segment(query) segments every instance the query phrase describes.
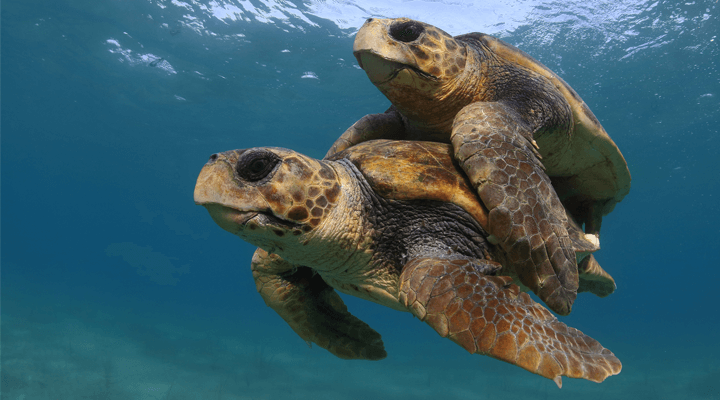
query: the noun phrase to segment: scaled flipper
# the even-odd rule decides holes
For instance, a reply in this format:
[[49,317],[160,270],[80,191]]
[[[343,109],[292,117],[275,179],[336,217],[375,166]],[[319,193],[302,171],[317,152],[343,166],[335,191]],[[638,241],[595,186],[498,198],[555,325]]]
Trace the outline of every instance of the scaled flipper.
[[580,284],[578,292],[590,292],[600,297],[605,297],[614,292],[616,288],[615,282],[611,275],[602,268],[592,254],[590,254],[578,263],[579,276],[580,280]]
[[489,233],[494,236],[517,272],[522,283],[533,291],[553,310],[562,315],[568,315],[577,295],[578,283],[578,274],[573,245],[566,230],[567,218],[564,209],[541,163],[531,131],[511,107],[499,102],[478,102],[465,107],[459,112],[454,121],[451,139],[457,160],[478,192],[480,198],[489,211]]
[[308,267],[296,267],[274,254],[269,254],[261,249],[257,249],[252,260],[252,271],[258,291],[266,304],[278,313],[303,340],[315,343],[340,358],[376,360],[385,358],[386,354],[380,334],[350,313],[339,295]]
[[497,270],[497,263],[484,260],[451,260],[432,258],[417,258],[406,264],[400,276],[399,299],[414,315],[431,326],[443,337],[448,337],[471,353],[487,355],[514,364],[534,373],[553,380],[561,387],[561,376],[587,379],[599,383],[609,376],[618,374],[621,369],[620,361],[597,341],[579,331],[560,322],[548,310],[533,301],[527,293],[521,293],[510,277],[485,275],[485,271]]

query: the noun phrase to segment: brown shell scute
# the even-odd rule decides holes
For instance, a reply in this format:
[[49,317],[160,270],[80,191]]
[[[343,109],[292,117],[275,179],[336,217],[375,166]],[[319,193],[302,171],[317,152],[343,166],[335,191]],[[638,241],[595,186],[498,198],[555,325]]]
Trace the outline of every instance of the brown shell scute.
[[470,183],[464,175],[459,173],[452,154],[452,147],[443,143],[414,141],[401,142],[386,140],[375,140],[357,144],[353,147],[332,157],[332,159],[346,158],[360,170],[375,192],[385,198],[399,200],[434,200],[453,203],[461,207],[470,214],[483,226],[487,224],[487,210],[479,201]]

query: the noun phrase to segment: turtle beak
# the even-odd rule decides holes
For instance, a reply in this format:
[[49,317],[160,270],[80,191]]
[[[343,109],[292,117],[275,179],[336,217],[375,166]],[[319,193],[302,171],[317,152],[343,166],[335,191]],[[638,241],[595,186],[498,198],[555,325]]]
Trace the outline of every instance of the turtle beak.
[[378,55],[368,51],[362,51],[355,54],[359,66],[364,69],[371,82],[376,85],[385,83],[394,79],[401,70],[409,68],[405,65],[385,59]]
[[221,228],[235,234],[239,232],[249,220],[268,209],[267,204],[255,188],[239,183],[234,177],[234,167],[237,156],[243,152],[232,151],[224,153],[213,154],[202,169],[197,180],[194,192],[194,200],[197,205],[201,205],[206,208],[213,219]]
[[426,78],[436,78],[421,70],[414,54],[408,47],[408,43],[412,42],[424,34],[425,30],[421,24],[407,19],[372,19],[367,20],[356,35],[353,47],[353,53],[359,65],[367,74],[370,80],[375,84],[381,84],[393,79],[401,70],[408,69]]
[[227,154],[232,152],[218,153],[211,155],[209,161],[205,164],[200,173],[197,180],[194,192],[194,200],[197,205],[203,205],[213,203],[219,204],[232,203],[230,195],[237,191],[237,183],[233,180],[234,174],[233,167],[234,163],[232,159],[237,159],[236,154]]
[[392,27],[394,20],[390,19],[371,19],[366,21],[356,35],[353,46],[353,53],[357,58],[361,68],[365,69],[364,60],[360,57],[366,53],[374,54],[379,57],[388,60],[401,64],[410,65],[414,65],[415,61],[411,53],[407,50],[403,44],[391,36]]

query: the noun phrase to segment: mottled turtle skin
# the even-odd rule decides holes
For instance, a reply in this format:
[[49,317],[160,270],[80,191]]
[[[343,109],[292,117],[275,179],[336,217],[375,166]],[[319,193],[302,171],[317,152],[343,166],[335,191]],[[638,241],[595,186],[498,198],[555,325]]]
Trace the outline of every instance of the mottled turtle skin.
[[491,36],[475,33],[452,37],[440,29],[421,22],[401,19],[369,19],[357,33],[353,50],[359,64],[382,93],[393,103],[387,113],[367,115],[350,128],[332,145],[329,155],[366,140],[381,138],[438,141],[452,143],[455,156],[490,212],[489,233],[505,250],[518,270],[521,282],[530,288],[553,310],[564,315],[570,313],[578,286],[578,271],[573,259],[572,245],[565,227],[565,209],[569,210],[579,224],[597,240],[602,218],[629,192],[630,176],[623,156],[590,110],[573,89],[546,67],[520,50]]
[[[341,358],[377,360],[387,356],[380,335],[349,312],[335,290],[398,310],[409,312],[471,353],[487,355],[516,365],[561,384],[561,375],[599,382],[621,371],[621,362],[595,340],[558,321],[552,313],[534,301],[516,285],[517,277],[502,248],[487,240],[488,211],[478,200],[474,190],[453,159],[451,146],[442,143],[409,141],[370,141],[352,147],[326,160],[317,160],[286,149],[264,147],[214,154],[200,172],[194,193],[195,203],[205,206],[217,225],[260,248],[253,257],[252,270],[257,288],[267,305],[274,309],[304,341],[313,342]],[[589,290],[612,291],[614,282],[589,255],[582,259],[588,266]],[[579,253],[596,250],[576,225],[569,225]]]

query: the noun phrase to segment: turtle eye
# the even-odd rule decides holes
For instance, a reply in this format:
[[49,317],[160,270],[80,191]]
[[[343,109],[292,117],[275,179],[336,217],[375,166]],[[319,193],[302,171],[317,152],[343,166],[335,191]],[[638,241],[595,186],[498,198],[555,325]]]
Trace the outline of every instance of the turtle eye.
[[407,22],[396,23],[390,26],[389,33],[392,38],[398,41],[406,43],[411,42],[415,40],[423,33],[425,29],[422,24],[416,21],[405,21]]
[[273,170],[280,160],[280,158],[275,154],[266,150],[261,150],[259,151],[249,151],[244,153],[237,161],[236,170],[239,176],[244,179],[251,182],[259,181],[264,178]]

